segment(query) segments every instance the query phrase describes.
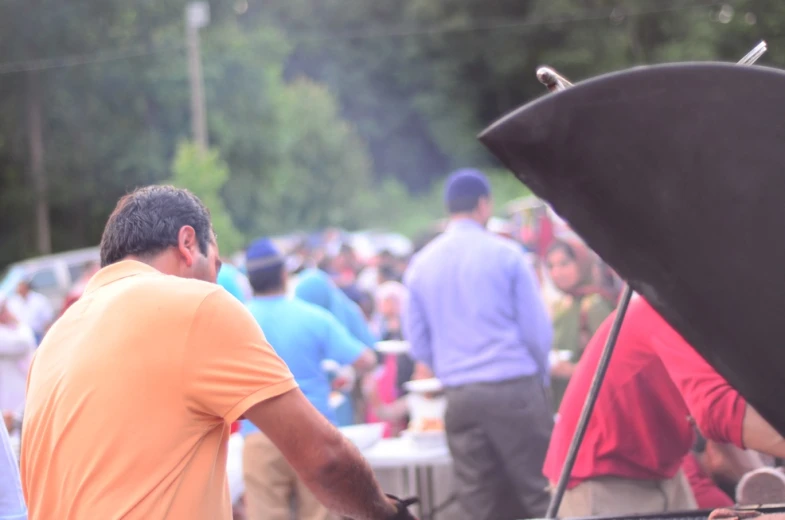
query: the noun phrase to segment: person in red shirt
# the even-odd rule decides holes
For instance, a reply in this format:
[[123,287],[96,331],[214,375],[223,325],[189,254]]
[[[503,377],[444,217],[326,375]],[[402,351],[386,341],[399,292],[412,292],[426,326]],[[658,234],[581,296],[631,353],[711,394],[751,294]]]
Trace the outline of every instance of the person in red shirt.
[[[779,457],[785,456],[785,440],[642,298],[636,295],[630,304],[612,357],[559,511],[559,517],[656,513],[695,509],[696,501],[680,468],[694,441],[693,422],[707,439],[763,452]],[[599,328],[589,343],[564,396],[542,471],[553,486],[558,481],[580,414],[612,325],[614,313]]]

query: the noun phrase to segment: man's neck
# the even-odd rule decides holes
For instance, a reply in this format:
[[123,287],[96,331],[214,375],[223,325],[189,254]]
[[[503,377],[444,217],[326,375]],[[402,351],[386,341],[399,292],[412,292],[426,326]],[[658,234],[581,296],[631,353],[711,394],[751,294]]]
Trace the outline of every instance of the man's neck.
[[287,292],[285,288],[279,289],[273,291],[263,292],[255,292],[254,295],[256,297],[266,298],[286,296]]
[[472,222],[484,227],[485,225],[477,215],[473,213],[457,213],[451,215],[449,219],[450,223],[455,223],[459,222],[468,221]]
[[163,274],[179,276],[179,265],[175,258],[166,251],[151,257],[144,257],[133,255],[126,256],[121,260],[130,260],[142,263],[150,266]]

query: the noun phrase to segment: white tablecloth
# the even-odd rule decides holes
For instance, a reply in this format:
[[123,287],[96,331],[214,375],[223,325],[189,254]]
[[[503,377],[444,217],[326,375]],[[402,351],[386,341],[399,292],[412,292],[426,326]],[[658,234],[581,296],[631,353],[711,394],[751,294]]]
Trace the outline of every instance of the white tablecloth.
[[[374,470],[379,481],[385,492],[404,497],[416,496],[422,500],[416,508],[418,516],[423,517],[449,500],[453,494],[452,469],[452,460],[447,445],[428,449],[415,445],[407,438],[384,439],[362,452],[369,464]],[[453,517],[455,504],[437,514],[439,519]]]
[[426,449],[415,445],[408,438],[390,438],[381,440],[370,448],[362,452],[372,468],[404,468],[412,466],[427,466],[434,467],[451,465],[452,461],[447,445]]

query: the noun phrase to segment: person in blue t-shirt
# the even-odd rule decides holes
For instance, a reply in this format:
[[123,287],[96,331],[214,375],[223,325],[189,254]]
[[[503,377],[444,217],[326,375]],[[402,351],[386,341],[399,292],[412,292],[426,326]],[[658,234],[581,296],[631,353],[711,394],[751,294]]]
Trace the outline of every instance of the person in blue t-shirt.
[[216,283],[221,286],[236,298],[244,303],[250,298],[250,285],[244,274],[235,266],[228,262],[224,262],[221,267],[218,273]]
[[[331,385],[321,363],[331,359],[341,365],[351,365],[360,373],[373,369],[376,364],[376,355],[372,350],[353,337],[343,325],[327,310],[299,299],[288,297],[286,293],[287,277],[285,260],[269,239],[260,239],[250,245],[246,253],[248,276],[255,295],[246,305],[263,330],[267,339],[277,353],[287,364],[305,396],[331,423],[336,424],[336,416],[329,403]],[[266,436],[248,421],[243,421],[241,432],[245,438],[243,458],[243,470],[246,487],[246,505],[249,518],[275,517],[277,512],[289,511],[291,494],[297,497],[299,518],[308,520],[327,519],[327,511],[300,481],[283,456]]]
[[[356,339],[369,347],[373,347],[378,340],[372,333],[361,308],[339,288],[326,272],[316,269],[305,269],[299,276],[294,292],[297,298],[321,307],[330,312],[349,332]],[[359,418],[364,417],[364,413],[360,410],[359,389],[356,388],[342,391],[346,398],[336,410],[339,426],[346,426],[354,424]]]

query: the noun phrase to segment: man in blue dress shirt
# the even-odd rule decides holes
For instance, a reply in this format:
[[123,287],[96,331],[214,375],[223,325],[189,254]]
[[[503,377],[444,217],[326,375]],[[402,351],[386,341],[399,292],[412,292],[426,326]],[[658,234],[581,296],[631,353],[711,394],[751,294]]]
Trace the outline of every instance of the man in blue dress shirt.
[[449,176],[445,191],[445,202],[451,218],[447,230],[414,256],[404,279],[411,295],[404,317],[404,333],[411,345],[411,358],[428,366],[444,386],[448,404],[445,423],[456,476],[456,494],[465,518],[473,520],[505,520],[544,517],[549,501],[548,483],[541,472],[553,422],[548,394],[549,354],[552,338],[552,326],[539,292],[535,276],[522,251],[515,243],[488,232],[485,227],[492,214],[491,189],[486,177],[476,170],[461,170]]

